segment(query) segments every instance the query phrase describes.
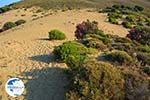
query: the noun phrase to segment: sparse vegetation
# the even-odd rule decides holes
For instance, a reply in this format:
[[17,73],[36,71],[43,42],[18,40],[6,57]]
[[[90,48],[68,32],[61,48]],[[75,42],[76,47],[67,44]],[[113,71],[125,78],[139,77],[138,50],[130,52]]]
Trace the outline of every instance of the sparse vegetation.
[[52,30],[49,32],[49,39],[52,40],[64,40],[66,37],[64,33],[56,29]]
[[128,35],[126,36],[132,40],[136,40],[136,41],[145,45],[150,45],[150,28],[148,27],[138,27],[134,28],[130,30]]
[[123,100],[124,98],[124,83],[123,78],[120,71],[118,70],[114,67],[109,64],[103,62],[91,61],[87,61],[82,64],[81,64],[74,69],[71,68],[71,70],[68,76],[69,76],[70,83],[68,87],[68,90],[66,94],[66,99],[69,100],[76,100],[80,99],[85,100],[89,99],[92,100]]
[[3,30],[7,30],[12,28],[16,26],[17,25],[13,22],[6,22],[3,26]]
[[133,26],[131,22],[130,22],[124,21],[126,22],[122,22],[123,27],[128,28],[132,28]]
[[26,21],[22,19],[18,20],[14,23],[17,25],[17,26],[22,24],[26,23]]
[[112,63],[116,63],[122,65],[127,64],[128,65],[133,63],[133,61],[132,57],[125,52],[123,51],[116,50],[105,54],[105,58],[108,60],[114,62]]

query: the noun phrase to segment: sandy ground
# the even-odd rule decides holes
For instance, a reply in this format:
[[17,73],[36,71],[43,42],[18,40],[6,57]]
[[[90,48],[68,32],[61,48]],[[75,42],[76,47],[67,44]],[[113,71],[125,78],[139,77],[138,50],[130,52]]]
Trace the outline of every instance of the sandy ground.
[[[74,10],[63,12],[60,11],[56,12],[49,11],[49,13],[44,16],[41,13],[37,15],[38,19],[33,21],[33,16],[35,13],[31,10],[27,10],[19,9],[21,10],[16,10],[8,12],[4,14],[0,15],[0,22],[1,26],[7,21],[15,21],[19,19],[24,19],[28,21],[25,24],[14,28],[10,30],[0,33],[0,100],[57,100],[64,100],[65,87],[67,83],[67,79],[63,73],[63,71],[67,68],[65,64],[61,63],[57,63],[53,61],[53,56],[52,52],[54,47],[66,41],[75,39],[74,34],[76,24],[88,19],[92,21],[98,21],[100,29],[102,29],[105,33],[110,34],[117,34],[124,37],[129,31],[120,26],[110,24],[110,23],[106,22],[106,15],[104,14],[93,12],[89,12],[86,10]],[[17,98],[13,98],[7,95],[4,89],[6,81],[12,77],[18,77],[22,79],[25,84],[26,89],[23,95]],[[66,33],[67,39],[63,41],[50,41],[46,40],[48,37],[48,32],[52,29],[58,29]],[[25,17],[20,15],[25,14]]]

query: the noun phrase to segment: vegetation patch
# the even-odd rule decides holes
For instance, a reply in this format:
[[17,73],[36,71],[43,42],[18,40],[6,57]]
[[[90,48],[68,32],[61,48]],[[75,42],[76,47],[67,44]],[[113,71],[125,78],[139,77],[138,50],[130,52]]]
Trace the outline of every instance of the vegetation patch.
[[115,50],[111,52],[105,54],[105,57],[107,60],[117,64],[124,65],[129,65],[133,63],[133,60],[131,56],[129,55],[127,55],[129,54],[124,51]]
[[7,30],[12,28],[17,26],[16,25],[14,22],[6,22],[3,26],[3,30]]
[[84,100],[88,100],[86,99],[93,100],[123,100],[124,98],[124,83],[123,78],[120,71],[113,67],[109,64],[102,62],[93,61],[91,60],[92,61],[87,61],[80,65],[75,69],[71,70],[68,74],[70,82],[70,83],[68,86],[68,90],[66,94],[66,99],[69,100],[80,100],[78,99]]
[[57,59],[61,60],[65,62],[67,62],[67,64],[71,64],[71,66],[80,64],[82,62],[87,58],[87,54],[88,50],[85,46],[77,42],[73,42],[69,41],[71,42],[66,42],[59,46],[55,47],[54,52],[55,56],[56,54]]
[[22,19],[18,20],[14,23],[18,26],[22,24],[26,23],[26,21]]

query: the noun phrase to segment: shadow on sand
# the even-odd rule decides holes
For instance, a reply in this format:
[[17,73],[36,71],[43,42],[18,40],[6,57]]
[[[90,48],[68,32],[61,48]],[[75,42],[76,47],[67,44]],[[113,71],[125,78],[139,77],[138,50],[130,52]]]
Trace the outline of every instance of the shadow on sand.
[[[48,64],[48,66],[41,69],[35,69],[25,72],[23,72],[21,76],[23,77],[22,80],[26,81],[25,86],[26,92],[24,96],[25,100],[64,100],[65,98],[65,93],[66,89],[65,88],[68,83],[66,74],[64,74],[64,71],[68,70],[67,69],[62,67],[61,64],[58,63],[54,61],[54,55],[52,54],[48,55],[39,55],[31,57],[29,59],[46,63],[52,63],[52,65],[50,67]],[[56,66],[57,65],[59,66]]]
[[67,79],[65,73],[64,75],[64,71],[67,69],[53,67],[52,68],[36,69],[32,71],[23,73],[24,79],[25,80],[27,80],[27,83],[25,85],[26,91],[25,100],[64,100],[65,98],[65,90],[66,92],[65,88],[68,83],[67,84]]
[[47,63],[47,64],[51,62],[54,62],[55,61],[55,57],[53,53],[52,53],[48,55],[38,55],[30,57],[28,58],[31,60],[40,62]]

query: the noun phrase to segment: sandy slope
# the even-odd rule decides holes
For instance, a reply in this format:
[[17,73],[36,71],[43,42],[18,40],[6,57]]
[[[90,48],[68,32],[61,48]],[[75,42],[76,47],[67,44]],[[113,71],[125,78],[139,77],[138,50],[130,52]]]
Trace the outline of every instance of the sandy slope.
[[[66,33],[67,38],[65,41],[72,40],[76,37],[74,37],[75,26],[76,24],[88,19],[98,21],[100,28],[106,33],[113,34],[117,34],[121,36],[126,36],[127,30],[120,26],[113,25],[106,22],[106,15],[94,12],[88,12],[85,10],[75,10],[63,12],[60,11],[56,12],[50,12],[53,14],[50,14],[37,20],[32,21],[33,17],[32,16],[33,13],[27,10],[27,11],[22,12],[26,14],[26,16],[17,17],[16,14],[20,14],[16,9],[0,16],[0,21],[2,24],[8,20],[10,21],[14,21],[21,18],[27,20],[27,23],[13,29],[0,33],[0,81],[2,84],[0,82],[0,98],[2,95],[2,100],[16,100],[16,99],[9,97],[6,93],[4,89],[4,85],[8,78],[13,77],[17,77],[21,78],[24,82],[26,87],[26,91],[24,93],[25,96],[18,97],[18,100],[26,99],[29,100],[64,100],[64,93],[65,89],[64,87],[67,83],[63,70],[67,68],[65,64],[53,62],[53,56],[52,51],[54,47],[64,42],[64,41],[50,41],[46,40],[48,36],[48,32],[52,29],[58,29]],[[38,16],[42,16],[39,13]]]

